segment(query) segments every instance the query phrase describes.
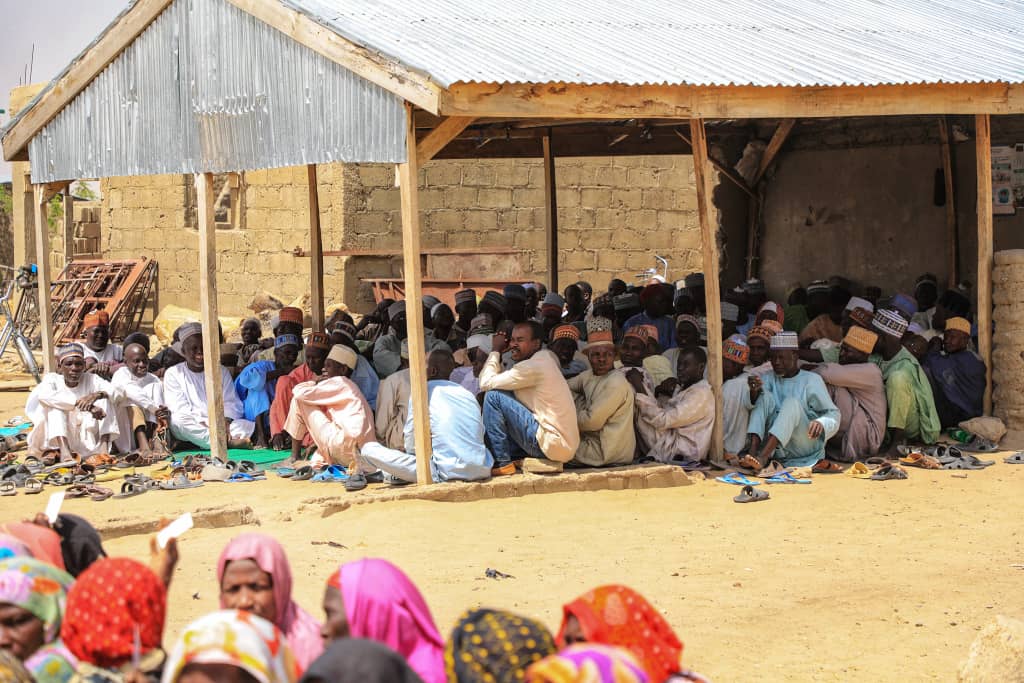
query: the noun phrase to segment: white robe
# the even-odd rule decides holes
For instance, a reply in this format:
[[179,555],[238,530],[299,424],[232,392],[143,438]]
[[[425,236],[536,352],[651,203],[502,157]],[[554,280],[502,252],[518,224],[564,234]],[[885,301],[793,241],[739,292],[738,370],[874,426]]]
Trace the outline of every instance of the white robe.
[[[207,400],[204,373],[190,371],[185,362],[166,369],[164,379],[164,393],[166,404],[171,413],[171,432],[177,439],[190,442],[201,448],[210,448],[210,442]],[[230,372],[221,366],[222,394],[225,416],[232,420],[229,425],[229,439],[250,438],[255,428],[254,422],[245,420],[243,406],[235,391]]]
[[[28,438],[28,453],[37,456],[45,450],[62,450],[61,436],[66,439],[71,452],[81,455],[83,459],[89,456],[109,451],[109,445],[118,435],[116,406],[120,398],[119,390],[103,379],[91,373],[84,373],[77,387],[67,387],[62,375],[50,372],[31,392],[26,405],[26,412],[34,426]],[[80,398],[97,391],[105,391],[110,398],[97,401],[96,405],[104,411],[105,417],[97,420],[90,412],[78,410],[75,405]],[[62,458],[67,459],[71,453],[62,451]],[[103,442],[103,436],[109,437],[108,443]]]
[[111,383],[123,394],[117,410],[119,434],[116,444],[119,452],[126,453],[134,449],[131,413],[130,407],[137,406],[142,409],[145,414],[147,422],[157,422],[155,413],[161,406],[165,406],[163,386],[156,376],[148,372],[141,378],[132,374],[128,367],[122,366],[112,375]]
[[87,360],[92,359],[98,362],[115,363],[119,363],[123,362],[123,351],[121,346],[116,344],[110,343],[100,352],[95,351],[83,343],[82,346],[84,356]]

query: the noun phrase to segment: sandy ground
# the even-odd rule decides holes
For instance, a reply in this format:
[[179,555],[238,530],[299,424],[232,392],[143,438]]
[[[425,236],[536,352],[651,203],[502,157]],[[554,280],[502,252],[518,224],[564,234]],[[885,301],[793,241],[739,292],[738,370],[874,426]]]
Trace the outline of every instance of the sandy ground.
[[[303,500],[341,490],[333,485],[275,479],[253,484],[209,484],[195,491],[152,493],[123,502],[68,501],[64,509],[100,520],[118,517],[149,519],[216,504],[245,503],[258,513],[262,531],[275,535],[287,548],[296,575],[296,599],[317,616],[325,578],[341,563],[365,556],[386,557],[405,569],[421,588],[444,634],[464,609],[476,606],[500,607],[537,617],[557,629],[561,604],[600,583],[621,582],[638,589],[664,611],[686,645],[683,662],[719,682],[756,677],[773,681],[840,680],[951,680],[977,632],[1001,613],[1024,618],[1018,595],[1024,558],[1017,513],[1024,469],[1003,464],[956,479],[951,473],[911,470],[908,481],[870,482],[839,475],[816,477],[810,486],[771,487],[771,500],[746,506],[731,502],[739,488],[709,481],[674,489],[555,494],[463,503],[412,501],[359,505],[325,518],[311,508],[298,512]],[[182,541],[181,562],[171,589],[167,645],[184,623],[216,607],[215,561],[226,540],[249,527],[192,530]],[[2,498],[2,518],[18,519],[42,510],[48,496]],[[149,538],[129,535],[106,543],[111,554],[146,558]],[[0,393],[0,417],[21,413],[25,394]],[[489,566],[516,577],[504,580],[485,579]],[[346,548],[313,544],[331,539]]]

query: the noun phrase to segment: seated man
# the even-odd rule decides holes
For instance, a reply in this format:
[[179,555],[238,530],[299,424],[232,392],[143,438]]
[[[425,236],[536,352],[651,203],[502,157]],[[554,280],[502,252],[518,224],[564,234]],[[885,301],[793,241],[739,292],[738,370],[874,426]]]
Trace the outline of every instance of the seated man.
[[671,378],[652,395],[645,386],[636,369],[628,371],[626,376],[636,392],[637,426],[641,441],[640,451],[660,462],[696,462],[706,458],[710,448],[716,409],[715,397],[708,382],[704,378],[707,354],[700,347],[686,347],[679,354],[677,372],[678,380]]
[[275,338],[275,353],[273,361],[257,360],[249,363],[241,372],[235,380],[236,391],[243,404],[245,419],[256,423],[255,433],[256,448],[263,449],[268,447],[271,436],[269,412],[275,398],[278,380],[292,372],[297,358],[302,346],[300,338],[293,334],[285,334]]
[[373,415],[367,402],[350,378],[357,356],[348,346],[334,345],[324,360],[322,374],[314,379],[299,383],[292,389],[292,397],[284,429],[290,436],[292,444],[292,461],[298,460],[301,455],[301,445],[308,434],[320,454],[329,462],[343,465],[352,469],[351,477],[355,475],[355,458],[362,446],[373,440]]
[[[394,303],[388,309],[391,331],[377,339],[373,348],[373,363],[379,378],[383,379],[398,370],[400,365],[400,354],[402,343],[408,337],[406,309],[407,302],[403,300]],[[430,330],[425,330],[425,349],[427,353],[435,349],[452,350],[445,342],[435,338]],[[424,321],[429,317],[425,310]]]
[[263,350],[260,344],[260,338],[262,334],[262,326],[259,320],[255,318],[249,318],[244,320],[240,328],[241,344],[238,353],[238,357],[236,367],[236,371],[240,371],[251,362],[258,360],[257,356]]
[[797,333],[783,331],[775,334],[771,340],[770,360],[773,371],[764,375],[751,387],[751,399],[754,403],[748,429],[751,441],[750,452],[739,461],[740,465],[760,471],[773,459],[788,467],[812,466],[825,458],[825,442],[835,434],[840,421],[839,410],[832,401],[821,376],[799,369],[799,342]]
[[468,337],[470,333],[472,320],[477,314],[477,303],[475,290],[471,289],[463,289],[454,294],[455,306],[454,311],[457,318],[455,325],[464,337]]
[[[252,356],[250,362],[257,360],[273,361],[275,354],[274,342],[277,337],[289,334],[297,336],[301,341],[303,337],[304,327],[304,312],[298,307],[283,307],[278,313],[276,324],[272,327],[273,338],[264,341],[261,345],[266,347]],[[299,355],[296,361],[297,364],[305,363],[304,349],[300,348]]]
[[577,422],[580,434],[580,443],[572,462],[581,465],[593,467],[628,464],[633,460],[636,448],[634,421],[634,392],[623,373],[614,371],[615,350],[611,320],[598,317],[588,320],[588,342],[584,350],[590,362],[590,368],[569,380],[568,385],[575,402]]
[[545,339],[550,338],[550,334],[553,329],[561,324],[565,306],[565,302],[562,296],[556,292],[552,292],[547,294],[541,303],[538,314],[535,320],[541,323]]
[[959,423],[983,415],[983,399],[986,386],[986,365],[970,347],[970,322],[962,317],[947,318],[941,349],[929,351],[922,364],[930,381],[935,405],[942,428],[957,427]]
[[620,350],[620,361],[615,365],[625,372],[630,368],[642,369],[645,376],[655,388],[659,386],[668,379],[673,378],[673,369],[668,360],[661,352],[658,342],[658,332],[656,328],[650,325],[638,325],[625,330]]
[[830,340],[838,344],[843,340],[842,324],[847,304],[851,297],[849,292],[839,287],[833,287],[829,290],[827,310],[816,317],[798,334],[801,346],[808,347],[815,341],[821,339]]
[[[479,378],[480,388],[487,392],[483,406],[483,420],[490,448],[495,460],[495,474],[503,475],[515,473],[514,460],[528,456],[522,466],[531,471],[557,472],[574,456],[580,440],[572,394],[561,374],[559,361],[551,351],[542,349],[541,327],[539,323],[528,321],[514,326],[510,339],[500,333],[494,336],[490,353]],[[509,348],[515,365],[507,371],[501,371],[501,354]]]
[[669,349],[677,346],[675,335],[676,322],[671,315],[673,311],[673,297],[674,293],[671,287],[662,283],[654,283],[646,286],[640,296],[640,300],[644,310],[625,321],[622,328],[627,332],[633,327],[639,325],[649,325],[654,327],[657,333],[657,338],[664,349]]
[[28,454],[38,456],[49,450],[60,451],[60,461],[70,461],[74,452],[84,459],[92,455],[109,453],[111,443],[119,436],[115,407],[120,397],[120,391],[97,375],[86,371],[85,353],[82,345],[73,342],[57,351],[57,373],[47,373],[41,383],[31,391],[26,406],[26,413],[33,424],[28,440]]
[[85,316],[83,327],[85,343],[82,347],[85,357],[87,372],[94,373],[106,380],[110,380],[114,372],[120,365],[123,359],[123,354],[121,346],[109,342],[109,314],[103,310],[94,310]]
[[824,379],[830,396],[840,411],[840,421],[837,433],[841,438],[841,449],[831,458],[842,462],[855,462],[877,454],[884,440],[886,425],[886,405],[885,390],[881,372],[869,359],[878,341],[877,333],[853,325],[849,330],[840,348],[838,363],[828,363],[812,368],[804,368],[814,371]]
[[400,449],[404,444],[404,427],[406,422],[411,391],[411,377],[410,379],[408,340],[405,339],[400,348],[400,362],[399,369],[380,382],[375,420],[376,441],[391,449]]
[[372,409],[376,410],[376,404],[380,381],[370,362],[360,354],[356,342],[356,327],[348,322],[337,322],[334,327],[331,334],[331,341],[333,345],[341,344],[353,350],[357,355],[357,363],[350,378],[358,387]]
[[[274,397],[270,407],[269,417],[271,440],[271,447],[275,450],[282,450],[289,447],[287,434],[283,428],[290,408],[293,388],[300,383],[316,380],[321,374],[326,357],[332,345],[330,339],[324,332],[314,331],[310,335],[305,348],[300,354],[305,356],[305,361],[293,370],[276,380]],[[309,446],[313,441],[308,437],[304,445]]]
[[747,343],[749,350],[749,364],[746,370],[748,374],[759,377],[772,372],[772,365],[769,359],[770,351],[770,344],[773,337],[783,329],[776,321],[765,321],[764,324],[753,327],[747,338]]
[[[451,351],[436,350],[428,354],[427,367],[428,414],[430,419],[432,452],[431,463],[431,475],[434,482],[483,480],[490,477],[493,460],[484,443],[484,429],[478,404],[474,395],[448,379],[455,368],[455,362]],[[414,429],[414,416],[411,410],[404,426],[404,450],[390,449],[374,441],[367,442],[361,449],[360,459],[366,469],[379,469],[399,482],[413,483],[417,481]],[[346,488],[353,488],[351,479]]]
[[[179,440],[188,442],[199,448],[210,448],[209,408],[204,373],[203,331],[200,323],[187,323],[180,328],[179,338],[185,362],[166,369],[164,377],[164,390],[165,400],[173,418],[171,424],[171,434]],[[251,421],[245,420],[243,406],[235,391],[229,370],[218,365],[222,378],[222,398],[227,427],[229,448],[251,448],[250,438],[256,425]]]
[[902,346],[902,339],[908,327],[908,321],[898,313],[887,308],[876,311],[873,322],[875,331],[879,332],[878,363],[884,381],[888,411],[887,425],[889,442],[889,456],[894,458],[899,456],[897,447],[911,441],[919,441],[929,445],[935,443],[941,428],[928,378],[915,357]]
[[117,411],[119,437],[116,443],[119,453],[129,453],[136,447],[143,456],[150,456],[155,450],[159,455],[169,454],[163,441],[153,438],[158,426],[165,430],[169,425],[170,413],[165,403],[162,383],[156,376],[148,371],[149,361],[146,349],[140,344],[132,343],[125,346],[123,351],[125,364],[114,373],[111,384],[119,390],[123,396]]
[[723,350],[722,365],[724,382],[722,388],[723,411],[724,461],[714,463],[721,465],[734,458],[746,448],[748,437],[749,414],[753,407],[750,395],[750,376],[744,371],[749,358],[750,349],[740,335],[723,341]]
[[552,330],[548,347],[558,358],[562,375],[567,379],[577,376],[588,368],[587,364],[582,358],[578,358],[578,343],[581,335],[576,325],[570,324],[562,324]]
[[701,346],[701,332],[699,319],[691,314],[681,314],[676,317],[676,335],[677,347],[665,350],[662,355],[668,360],[668,366],[673,372],[678,365],[678,356],[681,348],[696,347]]

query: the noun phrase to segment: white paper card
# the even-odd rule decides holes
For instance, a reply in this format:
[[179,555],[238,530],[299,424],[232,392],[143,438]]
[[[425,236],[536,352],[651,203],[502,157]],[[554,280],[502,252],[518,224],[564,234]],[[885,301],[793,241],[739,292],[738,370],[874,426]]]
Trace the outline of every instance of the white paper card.
[[169,541],[179,537],[194,526],[193,519],[190,512],[186,512],[162,530],[157,533],[157,541],[159,549],[164,549]]
[[65,496],[65,491],[56,491],[50,497],[45,512],[47,518],[51,525],[52,525],[56,522],[62,506]]

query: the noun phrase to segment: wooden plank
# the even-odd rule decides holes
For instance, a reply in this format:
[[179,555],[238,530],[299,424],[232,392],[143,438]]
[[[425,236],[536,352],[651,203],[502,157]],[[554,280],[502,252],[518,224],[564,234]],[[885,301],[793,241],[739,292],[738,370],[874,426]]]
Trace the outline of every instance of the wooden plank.
[[991,154],[991,131],[989,114],[976,115],[977,212],[977,314],[979,353],[986,366],[986,387],[984,395],[984,413],[990,416],[992,409],[992,277],[993,255],[993,220]]
[[940,141],[945,185],[945,208],[947,235],[947,244],[949,261],[948,266],[948,288],[955,288],[959,280],[958,266],[959,256],[958,233],[952,158],[948,121],[944,115],[939,120]]
[[495,83],[458,83],[450,86],[441,99],[440,113],[447,115],[518,118],[604,118],[619,119],[642,118],[800,118],[891,115],[992,114],[1024,113],[1024,85],[995,83],[809,87],[789,87],[653,85],[604,84],[600,85]]
[[713,190],[714,186],[713,167],[709,161],[703,119],[692,119],[690,125],[693,147],[693,158],[696,185],[698,217],[701,231],[703,263],[707,309],[707,377],[712,387],[717,407],[711,449],[712,457],[720,459],[724,450],[724,438],[722,418],[722,322],[720,305],[719,256],[717,236],[717,224],[714,218],[716,214],[713,204]]
[[35,243],[36,248],[38,309],[39,313],[43,370],[48,373],[54,371],[54,357],[53,312],[50,294],[52,279],[52,269],[50,255],[49,225],[47,219],[47,204],[46,189],[44,185],[34,185]]
[[795,119],[787,119],[780,122],[763,154],[753,181],[752,185],[756,186],[761,180],[771,164],[775,159],[782,146],[792,130],[795,124]]
[[420,232],[418,198],[418,161],[412,104],[406,103],[406,134],[407,162],[398,166],[401,201],[404,267],[406,299],[410,302],[406,309],[409,349],[411,390],[410,405],[414,419],[414,441],[416,452],[417,485],[432,484],[431,460],[432,450],[427,388],[424,316],[422,304],[420,244]]
[[64,266],[74,258],[74,217],[73,212],[74,200],[71,194],[69,185],[63,192],[63,238]]
[[549,291],[558,293],[559,289],[558,276],[558,229],[556,176],[554,158],[551,148],[551,131],[549,130],[547,135],[543,136],[542,141],[544,164],[545,216],[546,251],[547,257],[548,282],[547,284]]
[[[751,198],[756,198],[756,195],[743,179],[738,176],[735,171],[722,165],[713,158],[709,157],[710,162],[718,172],[724,176]],[[676,135],[692,148],[692,142],[688,136],[678,129],[673,129]]]
[[204,376],[208,407],[208,420],[210,428],[211,455],[227,460],[227,435],[220,368],[220,354],[216,270],[216,234],[214,212],[213,174],[203,173],[195,176],[199,239],[199,261],[198,268],[201,314],[200,319],[203,329]]
[[[420,254],[425,256],[432,255],[457,255],[518,254],[523,250],[510,247],[453,247],[451,248],[421,248]],[[399,256],[403,255],[403,250],[399,249],[344,249],[323,251],[323,256],[340,256],[381,257]],[[297,257],[311,257],[310,253],[300,248],[296,248],[292,253]]]
[[324,330],[325,316],[324,284],[322,239],[318,193],[317,170],[316,164],[308,164],[307,169],[308,197],[310,229],[310,245],[311,265],[310,269],[311,285],[311,317],[314,330]]
[[231,4],[275,28],[299,43],[346,68],[356,74],[431,113],[436,114],[442,89],[421,72],[411,69],[379,52],[371,50],[348,40],[304,14],[288,7],[282,2],[261,0],[226,0]]
[[97,41],[43,96],[3,137],[3,149],[5,158],[11,160],[23,154],[23,160],[27,160],[27,143],[100,73],[170,4],[172,0],[138,0],[133,7],[104,32]]
[[444,118],[428,135],[417,144],[417,161],[419,165],[425,164],[461,133],[474,121],[473,117],[456,117]]

